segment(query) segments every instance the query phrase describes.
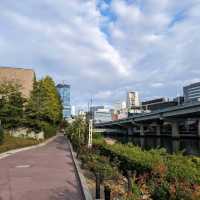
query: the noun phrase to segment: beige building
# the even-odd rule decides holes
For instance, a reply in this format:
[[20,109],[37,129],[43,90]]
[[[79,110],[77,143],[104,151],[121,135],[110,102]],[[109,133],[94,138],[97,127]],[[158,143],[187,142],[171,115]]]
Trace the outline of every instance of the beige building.
[[6,67],[0,67],[0,84],[6,82],[11,82],[19,84],[21,87],[21,91],[24,97],[27,98],[30,96],[30,93],[33,88],[33,83],[35,75],[35,72],[31,69],[18,68]]
[[127,93],[127,108],[129,109],[133,108],[141,106],[140,105],[139,96],[138,92],[134,91],[131,91]]

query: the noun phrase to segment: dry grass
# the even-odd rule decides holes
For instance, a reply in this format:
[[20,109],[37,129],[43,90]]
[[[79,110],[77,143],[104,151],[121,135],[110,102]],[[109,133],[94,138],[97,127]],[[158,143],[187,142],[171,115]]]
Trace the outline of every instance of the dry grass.
[[7,134],[5,134],[4,141],[5,142],[1,145],[0,146],[0,153],[1,153],[11,150],[19,148],[21,148],[29,146],[35,145],[40,143],[41,142],[35,139],[25,138],[19,138],[13,137]]

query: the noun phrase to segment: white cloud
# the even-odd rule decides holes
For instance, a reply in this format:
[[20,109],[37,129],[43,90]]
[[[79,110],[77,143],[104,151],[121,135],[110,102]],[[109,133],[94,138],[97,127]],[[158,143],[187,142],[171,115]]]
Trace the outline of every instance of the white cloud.
[[184,0],[180,1],[168,0],[142,0],[138,1],[112,0],[110,5],[102,0],[76,0],[70,1],[62,0],[54,1],[56,0],[37,1],[31,0],[15,2],[11,0],[2,0],[0,7],[0,55],[1,65],[18,66],[29,66],[34,68],[41,77],[47,73],[51,75],[58,81],[65,80],[71,84],[74,104],[79,104],[88,101],[91,96],[95,96],[96,101],[106,103],[125,97],[126,88],[140,91],[142,97],[159,96],[171,96],[176,95],[176,90],[173,86],[184,84],[193,80],[198,80],[200,59],[199,55],[200,49],[200,27],[199,23],[200,19],[200,0]]

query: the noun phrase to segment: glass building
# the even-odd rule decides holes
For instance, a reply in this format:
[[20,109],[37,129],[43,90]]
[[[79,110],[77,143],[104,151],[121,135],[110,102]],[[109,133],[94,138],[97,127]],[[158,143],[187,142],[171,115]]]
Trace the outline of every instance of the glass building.
[[62,84],[58,84],[57,87],[57,89],[60,95],[62,101],[63,107],[63,118],[70,118],[71,116],[71,112],[70,97],[70,85]]

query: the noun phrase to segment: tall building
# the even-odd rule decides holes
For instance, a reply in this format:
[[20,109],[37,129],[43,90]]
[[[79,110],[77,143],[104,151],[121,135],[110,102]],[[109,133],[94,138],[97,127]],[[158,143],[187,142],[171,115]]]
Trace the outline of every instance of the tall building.
[[33,85],[35,76],[35,72],[31,69],[18,68],[6,67],[0,67],[0,84],[8,82],[15,83],[19,85],[20,85],[20,89],[22,93],[22,95],[26,98],[28,98],[29,97],[31,92],[33,88]]
[[99,109],[94,112],[94,121],[97,123],[112,121],[112,114],[111,110],[107,109],[103,108],[105,109]]
[[131,92],[131,91],[127,93],[127,103],[126,104],[128,109],[135,108],[135,107],[139,107],[140,105],[138,92],[134,91],[136,92]]
[[184,97],[184,101],[187,102],[196,101],[200,101],[200,82],[196,82],[198,83],[195,83],[188,85],[183,88]]
[[62,101],[63,107],[63,118],[70,118],[71,116],[71,112],[70,97],[70,85],[64,84],[58,84],[57,87],[57,89],[60,95]]

